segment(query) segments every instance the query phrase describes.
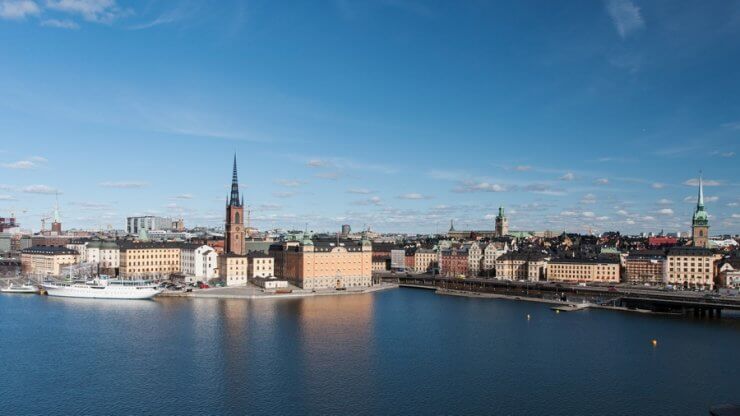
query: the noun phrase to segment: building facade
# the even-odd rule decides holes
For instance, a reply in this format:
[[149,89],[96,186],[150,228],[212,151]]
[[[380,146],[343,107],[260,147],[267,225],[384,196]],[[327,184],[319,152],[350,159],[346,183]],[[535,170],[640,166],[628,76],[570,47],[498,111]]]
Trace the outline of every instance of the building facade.
[[248,280],[248,270],[249,268],[247,256],[228,253],[224,253],[218,257],[218,267],[219,277],[226,286],[243,286],[247,284]]
[[58,246],[34,246],[21,251],[21,268],[23,273],[48,276],[59,276],[61,272],[62,267],[69,265],[73,265],[78,263],[79,255],[77,251]]
[[447,277],[463,277],[467,276],[469,272],[468,267],[468,250],[463,247],[458,248],[453,248],[445,249],[440,251],[440,275]]
[[675,247],[668,250],[667,258],[667,283],[679,287],[690,289],[705,289],[712,290],[714,287],[714,264],[715,260],[712,252],[708,249],[700,247]]
[[257,278],[275,278],[274,263],[274,258],[266,254],[257,252],[248,253],[248,276],[250,279]]
[[639,284],[648,284],[655,285],[664,283],[666,272],[666,261],[665,252],[658,250],[644,250],[630,252],[625,261],[625,280],[630,283]]
[[175,243],[143,243],[125,242],[119,244],[120,252],[120,266],[119,271],[121,276],[127,278],[156,278],[167,277],[173,274],[181,272],[181,244]]
[[372,246],[368,240],[357,241],[323,242],[314,242],[306,238],[302,242],[292,241],[271,245],[269,253],[274,259],[275,265],[275,275],[279,278],[285,279],[304,289],[336,289],[355,287],[364,287],[372,285]]
[[192,244],[183,244],[181,248],[181,253],[180,257],[181,263],[181,271],[184,276],[186,282],[207,281],[219,277],[218,272],[218,256],[216,252],[213,248],[206,245]]
[[139,235],[142,230],[147,232],[155,230],[170,230],[172,227],[172,219],[163,217],[153,216],[139,216],[137,217],[127,217],[127,231],[129,235]]
[[544,253],[531,251],[509,251],[499,256],[496,260],[495,264],[496,278],[508,280],[521,280],[536,281],[545,280],[548,267],[547,257]]
[[432,249],[419,248],[415,251],[414,258],[414,271],[421,273],[429,272],[438,267],[438,254],[436,250]]
[[615,284],[620,282],[620,266],[619,259],[613,258],[597,258],[593,259],[571,258],[560,258],[551,260],[548,265],[547,272],[547,280],[557,282],[586,283],[606,283]]

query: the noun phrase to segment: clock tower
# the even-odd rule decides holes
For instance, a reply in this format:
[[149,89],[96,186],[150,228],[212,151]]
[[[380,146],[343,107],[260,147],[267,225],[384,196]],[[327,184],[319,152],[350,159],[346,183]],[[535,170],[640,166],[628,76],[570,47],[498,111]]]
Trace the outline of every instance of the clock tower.
[[230,195],[226,203],[225,234],[225,243],[224,252],[231,254],[244,255],[245,247],[244,213],[243,202],[239,197],[239,189],[237,171],[236,155],[234,155],[232,183]]

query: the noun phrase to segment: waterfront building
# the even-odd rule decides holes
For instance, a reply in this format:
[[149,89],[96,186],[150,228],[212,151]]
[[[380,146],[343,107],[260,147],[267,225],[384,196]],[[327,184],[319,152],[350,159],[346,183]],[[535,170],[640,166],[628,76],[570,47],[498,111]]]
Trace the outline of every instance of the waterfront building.
[[468,251],[466,247],[461,247],[457,248],[444,249],[440,251],[440,274],[446,277],[463,277],[468,275]]
[[723,260],[719,268],[719,277],[718,284],[722,287],[736,289],[740,289],[740,257],[734,257]]
[[390,250],[391,270],[405,270],[405,257],[406,251],[401,248]]
[[284,280],[280,280],[273,278],[256,277],[251,280],[255,285],[264,289],[269,290],[284,289],[289,287],[288,281]]
[[421,273],[430,271],[438,266],[438,254],[436,250],[432,249],[419,248],[415,251],[414,258],[414,271]]
[[489,277],[495,274],[496,261],[500,256],[509,251],[509,246],[507,241],[493,241],[486,245],[483,251],[482,272],[488,277]]
[[666,272],[666,261],[665,252],[661,250],[641,250],[630,252],[625,261],[625,278],[627,282],[637,284],[649,284],[654,285],[664,283]]
[[405,250],[404,267],[405,271],[413,271],[415,267],[415,253],[417,249],[416,247],[411,247],[413,248],[408,248]]
[[292,241],[274,244],[270,248],[269,254],[275,259],[275,275],[279,278],[283,278],[304,289],[317,289],[340,288],[370,286],[372,282],[372,246],[369,241],[363,240],[359,242],[347,240],[336,242],[321,241],[315,243],[306,237],[302,242]]
[[667,256],[667,283],[672,285],[689,289],[713,289],[714,285],[714,266],[715,260],[712,251],[708,249],[700,247],[676,247],[669,249]]
[[181,244],[175,243],[145,242],[133,242],[127,241],[119,243],[120,255],[120,276],[130,278],[151,278],[166,277],[181,272]]
[[218,255],[214,249],[208,245],[192,244],[183,244],[181,247],[181,271],[185,278],[186,282],[207,281],[218,277]]
[[472,277],[476,277],[480,275],[483,259],[483,250],[478,242],[472,242],[468,247],[468,275]]
[[218,257],[218,267],[219,277],[226,286],[243,286],[247,284],[248,280],[248,273],[249,269],[247,256],[230,253],[224,253]]
[[252,252],[247,255],[248,259],[248,276],[250,279],[257,278],[275,278],[274,263],[274,258],[262,252]]
[[693,246],[697,247],[708,248],[709,246],[709,226],[708,215],[704,208],[703,185],[701,175],[699,181],[699,188],[696,208],[692,218],[692,236]]
[[499,208],[498,214],[495,219],[495,229],[497,237],[502,237],[508,235],[508,218],[504,214],[504,210],[501,205]]
[[390,270],[391,266],[391,250],[399,248],[396,244],[392,243],[372,242],[372,265],[373,271],[381,272]]
[[351,232],[351,226],[348,224],[343,224],[341,227],[341,236],[345,238],[348,237]]
[[61,271],[62,267],[78,263],[79,253],[74,250],[59,246],[34,246],[21,251],[21,267],[23,273],[50,276],[59,276]]
[[136,216],[132,217],[127,217],[127,231],[129,235],[139,235],[143,230],[147,232],[157,230],[170,230],[173,224],[172,219],[158,216]]
[[495,262],[496,277],[501,279],[512,280],[523,280],[536,281],[545,280],[548,267],[547,254],[537,251],[510,251],[500,255]]
[[609,257],[607,258],[560,258],[551,260],[548,265],[547,272],[547,280],[556,282],[587,283],[611,283],[615,284],[620,282],[620,265],[619,258]]

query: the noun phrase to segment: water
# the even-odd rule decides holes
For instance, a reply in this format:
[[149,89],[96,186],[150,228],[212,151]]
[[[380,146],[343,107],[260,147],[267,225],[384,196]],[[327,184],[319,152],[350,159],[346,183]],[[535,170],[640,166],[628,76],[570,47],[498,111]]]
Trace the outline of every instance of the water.
[[159,299],[155,301],[74,300],[32,296],[0,296],[0,413],[13,415],[122,414],[406,414],[617,415],[705,415],[712,404],[740,402],[740,319],[699,320],[594,310],[556,314],[545,305],[535,303],[440,296],[425,290],[400,289],[362,295],[273,300]]

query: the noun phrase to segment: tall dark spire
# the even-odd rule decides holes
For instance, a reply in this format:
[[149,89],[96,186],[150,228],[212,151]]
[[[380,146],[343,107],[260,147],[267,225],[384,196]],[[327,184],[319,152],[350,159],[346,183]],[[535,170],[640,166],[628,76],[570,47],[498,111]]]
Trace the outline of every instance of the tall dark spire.
[[231,188],[231,192],[229,201],[229,205],[234,206],[241,206],[239,195],[239,189],[237,171],[237,167],[236,154],[234,154],[233,168],[233,172]]

